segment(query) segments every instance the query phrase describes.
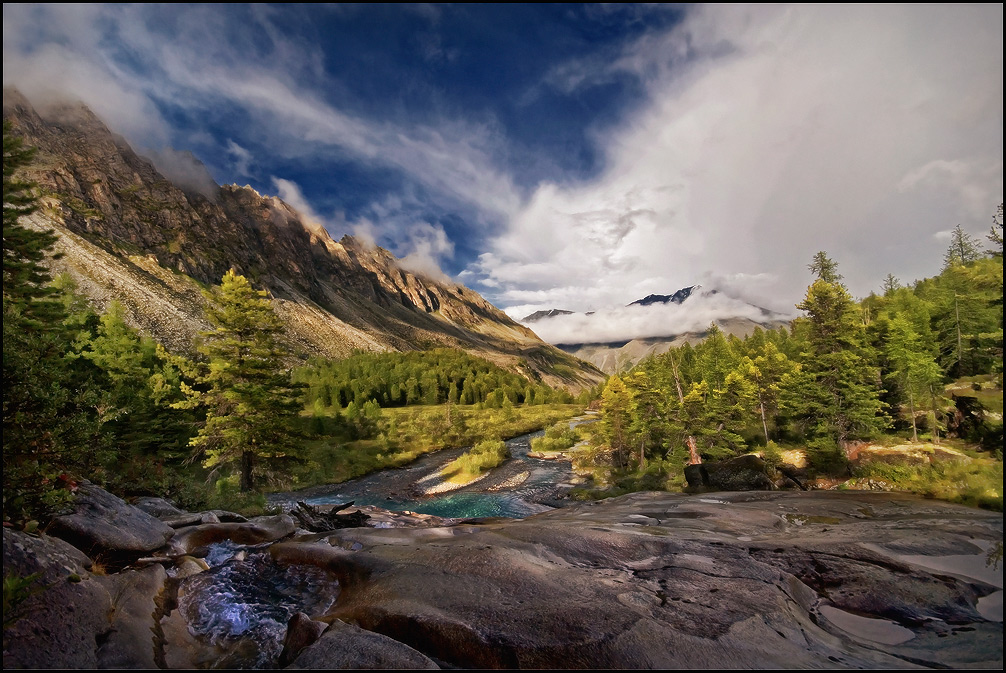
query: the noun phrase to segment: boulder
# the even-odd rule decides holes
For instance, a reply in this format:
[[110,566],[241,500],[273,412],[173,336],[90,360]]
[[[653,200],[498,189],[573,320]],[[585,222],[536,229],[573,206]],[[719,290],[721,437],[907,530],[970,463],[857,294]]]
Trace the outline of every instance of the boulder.
[[133,502],[134,506],[152,516],[161,519],[179,517],[188,513],[178,508],[168,500],[158,497],[140,497]]
[[684,472],[690,490],[707,491],[773,490],[774,485],[768,474],[764,461],[756,455],[751,454],[720,461],[711,461],[699,464],[686,466]]
[[297,612],[290,620],[279,660],[279,667],[284,668],[293,662],[301,652],[305,648],[316,642],[328,626],[326,623],[314,620],[302,612]]
[[123,572],[96,578],[97,582],[103,586],[111,598],[108,629],[99,637],[96,655],[98,669],[158,669],[156,655],[158,647],[156,615],[158,611],[157,600],[164,588],[167,574],[162,565],[152,565],[140,570]]
[[317,641],[304,649],[288,668],[297,669],[440,669],[438,665],[427,656],[403,643],[378,633],[368,631],[336,619]]
[[135,557],[155,550],[163,546],[174,533],[172,528],[149,514],[92,484],[84,483],[79,488],[75,497],[73,513],[55,518],[46,531],[69,542],[93,558],[99,558],[114,563],[125,558]]
[[[92,564],[79,550],[62,540],[47,536],[33,536],[3,528],[3,560],[5,579],[15,577],[27,580],[15,593],[9,609],[4,611],[3,652],[3,668],[97,668],[97,641],[109,628],[110,597],[106,589],[87,570]],[[37,574],[36,578],[28,583],[29,577]],[[5,604],[9,600],[5,586]]]

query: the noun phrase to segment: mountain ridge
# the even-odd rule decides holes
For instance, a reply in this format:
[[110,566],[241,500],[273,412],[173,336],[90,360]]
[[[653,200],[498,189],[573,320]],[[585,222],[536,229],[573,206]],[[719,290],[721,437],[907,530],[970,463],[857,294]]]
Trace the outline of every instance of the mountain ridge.
[[[600,381],[601,373],[541,341],[530,329],[515,322],[473,290],[404,269],[390,252],[346,235],[336,242],[323,227],[312,225],[278,197],[264,196],[248,186],[225,185],[208,194],[174,185],[81,103],[61,104],[40,113],[16,90],[4,89],[4,118],[37,154],[25,174],[39,185],[42,208],[30,219],[34,227],[56,229],[64,258],[53,263],[54,272],[69,272],[83,292],[101,308],[119,298],[133,323],[176,349],[205,327],[199,286],[215,284],[230,267],[273,295],[278,310],[291,325],[291,338],[303,353],[341,357],[356,349],[405,351],[437,346],[457,347],[547,383],[578,389]],[[163,314],[152,316],[147,300]]]

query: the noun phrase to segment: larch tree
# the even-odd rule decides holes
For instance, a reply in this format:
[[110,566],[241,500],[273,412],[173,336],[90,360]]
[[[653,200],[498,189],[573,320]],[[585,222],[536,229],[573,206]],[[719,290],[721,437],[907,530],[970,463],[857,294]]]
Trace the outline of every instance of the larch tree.
[[980,240],[964,231],[959,223],[951,232],[951,242],[944,256],[944,269],[960,265],[966,265],[975,262],[983,256]]
[[[802,356],[802,368],[788,375],[784,384],[786,391],[786,406],[790,414],[823,449],[858,436],[866,436],[886,426],[887,422],[879,396],[878,373],[866,353],[863,324],[852,298],[842,285],[819,278],[809,288],[805,299],[797,307],[807,312],[809,351]],[[839,278],[833,266],[828,276]]]
[[254,489],[256,477],[266,470],[296,458],[298,433],[295,429],[295,419],[302,405],[284,363],[288,351],[280,339],[284,326],[274,311],[265,291],[255,291],[248,280],[232,269],[224,275],[221,285],[206,293],[209,301],[207,317],[216,329],[203,334],[204,342],[198,349],[209,360],[198,381],[201,391],[186,387],[189,400],[179,406],[204,406],[207,410],[206,422],[190,443],[203,457],[203,466],[211,469],[237,467],[240,475],[240,489],[246,492]]

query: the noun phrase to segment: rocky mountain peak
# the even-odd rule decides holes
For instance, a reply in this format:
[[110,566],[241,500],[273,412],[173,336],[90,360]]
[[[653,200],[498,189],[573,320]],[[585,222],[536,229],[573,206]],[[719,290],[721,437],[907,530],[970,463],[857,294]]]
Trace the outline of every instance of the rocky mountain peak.
[[[403,267],[389,251],[347,235],[336,242],[322,226],[309,221],[279,197],[263,195],[248,185],[213,186],[213,198],[175,184],[112,132],[89,110],[80,103],[53,104],[42,115],[16,90],[4,90],[4,118],[37,154],[27,173],[39,184],[45,206],[37,226],[54,227],[62,236],[64,260],[59,263],[102,303],[119,298],[138,324],[170,344],[185,344],[203,327],[198,320],[174,327],[170,316],[143,316],[151,293],[162,295],[164,306],[174,301],[189,302],[179,316],[200,316],[201,309],[190,304],[199,292],[182,289],[164,295],[164,287],[183,281],[162,275],[166,270],[202,284],[215,284],[231,267],[274,295],[286,312],[294,339],[305,353],[345,355],[354,350],[407,350],[437,346],[457,347],[511,368],[530,366],[530,374],[576,388],[594,383],[601,375],[538,339],[530,329],[518,324],[473,291],[453,282],[421,276]],[[560,381],[552,373],[561,360],[573,374]],[[108,294],[107,284],[132,290]],[[108,273],[99,280],[93,277],[98,266]]]

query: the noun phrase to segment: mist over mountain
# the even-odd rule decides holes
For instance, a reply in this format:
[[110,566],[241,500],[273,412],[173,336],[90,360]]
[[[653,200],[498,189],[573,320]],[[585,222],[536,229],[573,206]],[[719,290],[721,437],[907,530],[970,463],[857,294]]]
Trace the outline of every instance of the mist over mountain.
[[647,355],[665,352],[669,348],[683,343],[700,341],[711,323],[717,324],[724,332],[741,336],[751,333],[757,327],[772,328],[788,323],[789,316],[757,306],[726,291],[696,285],[682,288],[668,295],[653,294],[624,306],[583,313],[557,309],[535,312],[519,321],[531,327],[544,340],[579,358],[584,359],[610,374],[627,369]]

